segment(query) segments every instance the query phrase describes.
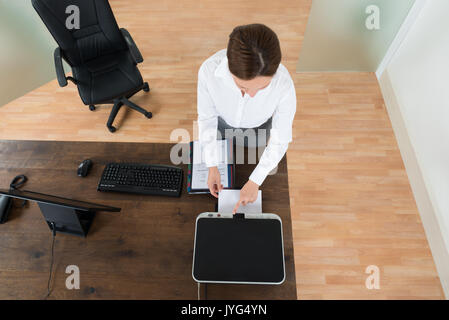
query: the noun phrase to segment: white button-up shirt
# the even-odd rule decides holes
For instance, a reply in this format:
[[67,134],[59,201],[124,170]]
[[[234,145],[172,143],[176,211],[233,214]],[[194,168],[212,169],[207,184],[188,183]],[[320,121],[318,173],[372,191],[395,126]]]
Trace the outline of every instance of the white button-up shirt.
[[203,152],[203,156],[207,166],[212,167],[218,164],[217,136],[218,116],[222,117],[228,125],[237,128],[256,128],[263,124],[272,116],[272,127],[268,144],[262,155],[258,164],[249,178],[257,184],[261,185],[271,170],[275,168],[283,157],[288,148],[288,144],[292,141],[292,126],[296,108],[296,94],[294,84],[288,71],[281,63],[269,85],[263,89],[259,90],[255,96],[251,98],[247,93],[243,97],[241,91],[236,84],[229,70],[226,49],[223,49],[213,55],[202,64],[198,73],[198,87],[197,100],[199,139]]

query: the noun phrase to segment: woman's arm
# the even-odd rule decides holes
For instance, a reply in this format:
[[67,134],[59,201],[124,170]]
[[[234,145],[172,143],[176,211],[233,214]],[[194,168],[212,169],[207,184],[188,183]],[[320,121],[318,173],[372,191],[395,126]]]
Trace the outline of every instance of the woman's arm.
[[223,188],[219,171],[217,167],[218,163],[217,144],[217,137],[218,115],[212,99],[207,88],[207,74],[203,63],[198,73],[198,80],[197,103],[198,117],[199,139],[201,147],[203,153],[201,157],[209,168],[207,184],[211,193],[214,197],[218,198],[218,194]]
[[272,124],[272,128],[270,132],[270,139],[266,148],[264,151],[258,164],[252,173],[249,179],[260,186],[272,169],[273,170],[277,166],[287,150],[289,144],[292,140],[292,127],[296,109],[296,92],[293,82],[290,78],[289,84],[287,85],[279,104],[273,115]]
[[288,149],[288,145],[292,140],[292,127],[296,109],[296,92],[293,82],[291,78],[283,94],[278,107],[273,115],[272,124],[272,128],[270,132],[270,139],[266,148],[263,153],[261,158],[258,164],[250,176],[248,181],[240,191],[240,197],[239,201],[234,208],[233,213],[237,212],[239,206],[251,203],[257,200],[259,186],[261,185],[267,176],[279,163]]
[[213,167],[218,165],[217,142],[217,137],[218,115],[214,104],[207,87],[207,75],[204,63],[200,68],[198,75],[197,102],[198,121],[199,139],[203,153],[202,158],[208,167]]

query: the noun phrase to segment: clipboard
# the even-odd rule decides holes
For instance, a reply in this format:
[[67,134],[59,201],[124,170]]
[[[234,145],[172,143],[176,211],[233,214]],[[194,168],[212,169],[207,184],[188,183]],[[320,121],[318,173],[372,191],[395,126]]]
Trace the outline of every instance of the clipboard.
[[277,285],[284,283],[285,278],[285,264],[282,225],[282,221],[278,215],[269,213],[255,214],[229,214],[206,212],[199,215],[196,220],[195,236],[193,258],[192,277],[198,283],[252,284]]
[[[190,160],[188,165],[187,178],[187,192],[190,194],[199,194],[210,193],[209,188],[205,184],[203,188],[195,188],[194,185],[193,178],[195,175],[193,171],[197,169],[204,170],[208,170],[204,163],[194,164],[194,144],[199,142],[197,141],[192,141],[189,145],[189,154]],[[227,165],[225,165],[227,173],[222,179],[226,179],[222,181],[225,186],[225,189],[233,189],[235,182],[235,167],[236,169],[234,158],[234,144],[232,139],[227,140],[216,140],[222,143],[226,143],[226,153],[227,161]],[[222,171],[219,166],[220,174]],[[207,174],[206,179],[207,181]]]

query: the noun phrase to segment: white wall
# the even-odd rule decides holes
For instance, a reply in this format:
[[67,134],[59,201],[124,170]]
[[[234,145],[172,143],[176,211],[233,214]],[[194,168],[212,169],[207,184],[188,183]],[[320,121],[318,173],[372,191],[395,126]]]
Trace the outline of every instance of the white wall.
[[420,214],[446,296],[449,298],[449,134],[449,0],[431,0],[426,3],[395,55],[390,62],[380,80],[386,103],[404,160]]
[[[388,49],[408,13],[417,0],[313,0],[306,30],[297,66],[297,72],[359,71],[370,72],[375,71]],[[379,30],[369,30],[366,26],[366,19],[373,14],[365,10],[373,4],[379,8]]]
[[0,43],[2,43],[0,51],[0,107],[10,101],[23,95],[27,92],[32,90],[57,77],[56,76],[53,61],[53,52],[57,45],[34,9],[31,4],[31,0],[0,0]]

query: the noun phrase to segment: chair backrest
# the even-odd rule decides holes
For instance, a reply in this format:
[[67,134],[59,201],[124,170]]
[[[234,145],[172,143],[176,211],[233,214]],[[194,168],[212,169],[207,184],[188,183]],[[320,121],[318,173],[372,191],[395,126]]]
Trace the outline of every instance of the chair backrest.
[[[33,6],[62,50],[65,60],[72,66],[76,66],[101,56],[123,50],[127,48],[125,41],[120,31],[110,6],[107,0],[32,0]],[[79,8],[79,29],[68,29],[66,25],[66,20],[71,18],[72,11],[66,8],[74,5]]]

